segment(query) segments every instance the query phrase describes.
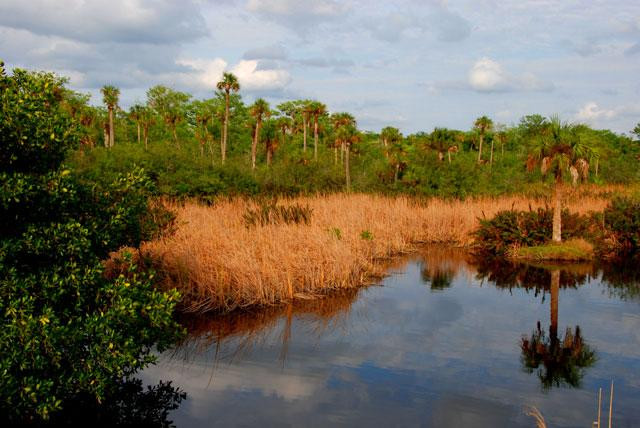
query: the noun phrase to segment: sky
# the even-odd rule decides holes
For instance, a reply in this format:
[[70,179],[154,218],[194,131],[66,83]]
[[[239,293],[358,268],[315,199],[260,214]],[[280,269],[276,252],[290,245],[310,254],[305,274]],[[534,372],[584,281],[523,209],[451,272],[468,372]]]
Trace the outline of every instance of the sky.
[[376,131],[385,126],[396,126],[406,133],[428,131],[438,126],[469,130],[475,118],[486,114],[499,124],[515,124],[525,114],[559,115],[562,119],[628,134],[640,120],[640,0],[471,0],[449,1],[411,0],[385,1],[363,0],[174,0],[0,0],[0,57],[9,67],[54,71],[70,78],[70,88],[93,94],[92,103],[100,104],[99,87],[109,83],[121,88],[121,107],[144,101],[147,88],[160,83],[190,93],[197,98],[210,98],[223,71],[231,71],[239,77],[243,99],[248,103],[261,96],[274,105],[289,99],[309,98],[323,101],[332,112],[350,111],[362,129]]

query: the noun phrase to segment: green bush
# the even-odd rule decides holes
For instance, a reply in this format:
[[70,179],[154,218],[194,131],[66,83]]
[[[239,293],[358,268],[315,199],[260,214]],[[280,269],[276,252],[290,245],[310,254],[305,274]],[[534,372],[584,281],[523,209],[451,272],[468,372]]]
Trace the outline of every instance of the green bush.
[[607,207],[604,212],[604,223],[607,236],[607,242],[605,251],[619,255],[636,253],[640,248],[640,201],[635,199],[627,198],[615,198]]
[[[498,212],[492,219],[479,219],[480,225],[474,233],[477,251],[497,255],[504,255],[512,246],[534,246],[543,244],[551,239],[553,227],[553,210],[549,208],[540,208],[536,210],[521,211],[509,210]],[[567,210],[562,211],[562,239],[577,238],[586,238],[590,233],[591,219],[577,214],[572,214]]]
[[109,281],[103,274],[102,260],[123,245],[135,246],[150,233],[147,206],[150,183],[140,169],[113,176],[109,183],[87,183],[61,166],[67,150],[75,146],[77,138],[74,122],[61,106],[62,81],[51,74],[16,71],[9,77],[0,66],[0,294],[0,414],[6,423],[35,422],[48,419],[79,400],[94,405],[117,395],[123,381],[130,381],[135,372],[155,360],[151,349],[161,351],[174,342],[182,332],[171,316],[179,296],[176,291],[162,292],[152,288],[152,275],[137,271],[133,264],[128,273]]

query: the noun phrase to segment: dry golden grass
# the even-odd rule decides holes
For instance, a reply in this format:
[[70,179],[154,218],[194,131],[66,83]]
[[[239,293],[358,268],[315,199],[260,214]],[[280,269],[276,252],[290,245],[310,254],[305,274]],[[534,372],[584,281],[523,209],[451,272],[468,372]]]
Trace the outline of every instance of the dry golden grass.
[[[247,209],[256,205],[252,201],[240,199],[221,201],[210,207],[196,203],[168,204],[177,214],[177,232],[171,236],[144,244],[142,250],[150,256],[165,286],[178,288],[183,294],[184,311],[228,310],[255,305],[268,305],[295,299],[311,298],[332,290],[345,289],[364,284],[383,274],[388,266],[380,261],[414,250],[417,244],[439,242],[465,246],[471,242],[470,233],[476,228],[478,217],[494,215],[498,211],[511,208],[522,209],[544,205],[544,201],[527,199],[522,197],[482,198],[463,201],[434,199],[420,202],[406,197],[388,197],[359,194],[336,194],[319,197],[305,197],[279,201],[284,204],[297,203],[310,206],[313,210],[311,224],[283,224],[247,227],[242,219]],[[569,209],[580,213],[603,210],[607,202],[605,198],[586,193],[590,196],[571,195],[566,199]]]

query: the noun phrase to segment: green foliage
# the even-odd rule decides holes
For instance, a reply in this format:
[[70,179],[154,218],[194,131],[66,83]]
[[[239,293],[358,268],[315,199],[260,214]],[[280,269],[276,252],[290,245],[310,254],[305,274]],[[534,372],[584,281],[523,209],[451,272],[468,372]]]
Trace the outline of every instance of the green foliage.
[[129,273],[110,280],[104,276],[101,260],[124,245],[135,246],[153,231],[146,230],[147,200],[150,183],[140,169],[114,176],[108,183],[86,183],[61,166],[66,151],[77,143],[77,130],[69,113],[61,104],[62,81],[47,73],[30,73],[19,70],[7,77],[1,69],[0,86],[2,153],[0,176],[0,307],[0,408],[3,419],[13,423],[48,419],[81,397],[95,404],[115,395],[123,380],[129,379],[139,369],[154,361],[152,349],[163,350],[175,341],[181,332],[171,315],[179,296],[176,291],[156,291],[152,284],[153,275],[141,272],[131,263]]
[[[553,210],[549,208],[540,208],[536,210],[522,211],[510,210],[498,212],[492,219],[479,219],[480,226],[474,233],[477,252],[503,256],[512,247],[541,245],[551,240],[553,224]],[[562,239],[583,238],[588,235],[592,221],[588,217],[572,214],[567,210],[562,211]]]
[[372,241],[374,238],[372,232],[371,232],[368,230],[363,230],[360,234],[360,238],[363,240]]
[[637,253],[640,248],[640,200],[629,198],[615,198],[607,207],[604,212],[604,223],[607,233],[608,243],[606,251],[620,255]]
[[302,205],[298,203],[287,205],[278,205],[276,200],[270,200],[268,201],[262,201],[258,202],[257,206],[253,208],[248,208],[243,216],[245,223],[247,227],[263,226],[271,224],[310,224],[313,210],[307,205]]

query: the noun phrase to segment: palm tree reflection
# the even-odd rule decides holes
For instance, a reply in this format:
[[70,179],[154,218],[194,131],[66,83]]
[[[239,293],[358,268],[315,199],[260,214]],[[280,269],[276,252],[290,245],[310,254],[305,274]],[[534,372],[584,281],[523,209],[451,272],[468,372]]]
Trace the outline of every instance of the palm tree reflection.
[[596,362],[595,353],[585,342],[582,336],[580,327],[576,326],[574,330],[567,326],[563,339],[558,336],[558,308],[561,270],[555,268],[551,271],[550,290],[551,297],[550,308],[550,321],[549,334],[546,335],[539,320],[536,328],[530,336],[524,336],[520,343],[523,367],[530,373],[536,372],[544,390],[565,385],[572,387],[580,387],[585,368],[592,366]]
[[521,359],[524,370],[529,373],[536,373],[544,390],[562,386],[580,388],[585,369],[596,362],[595,352],[586,342],[579,326],[566,329],[562,337],[558,333],[559,289],[575,289],[582,285],[591,277],[597,276],[592,265],[539,266],[502,260],[485,260],[475,259],[479,279],[487,278],[499,288],[511,290],[517,288],[533,291],[535,296],[542,294],[543,303],[548,293],[550,297],[550,322],[548,334],[539,320],[531,335],[523,335],[520,341]]

